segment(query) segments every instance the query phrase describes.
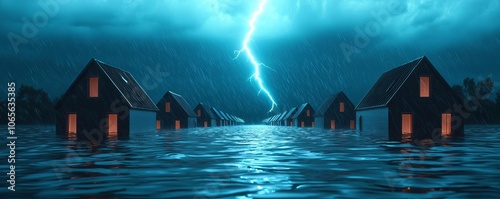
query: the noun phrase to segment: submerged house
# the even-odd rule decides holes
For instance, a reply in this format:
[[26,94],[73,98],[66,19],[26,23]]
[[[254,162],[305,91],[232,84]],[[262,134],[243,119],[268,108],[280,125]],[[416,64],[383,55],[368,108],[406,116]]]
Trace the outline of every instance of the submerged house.
[[298,108],[294,116],[293,117],[293,123],[295,127],[313,127],[315,126],[314,119],[314,110],[310,104],[308,103],[304,103]]
[[124,138],[128,137],[130,133],[151,131],[155,131],[155,116],[158,109],[150,98],[130,73],[104,63],[95,59],[91,59],[90,61],[55,105],[56,113],[56,134],[74,134],[78,137],[88,138],[89,135],[94,136],[96,132],[100,132],[103,137],[110,136]]
[[285,126],[293,126],[293,118],[297,110],[297,109],[298,108],[294,107],[288,111],[284,118]]
[[315,123],[316,127],[320,128],[329,129],[355,129],[355,120],[356,114],[354,105],[342,91],[337,94],[327,97],[320,107],[316,111],[315,116]]
[[157,104],[159,110],[156,117],[157,121],[157,129],[170,129],[191,128],[196,127],[197,117],[193,110],[181,95],[168,91],[159,101]]
[[223,125],[224,123],[224,118],[221,113],[222,112],[218,111],[214,106],[213,108],[212,106],[211,111],[213,114],[215,118],[215,126],[225,126]]
[[459,97],[434,67],[428,59],[424,56],[395,68],[384,73],[373,86],[356,108],[356,115],[359,132],[375,132],[385,134],[392,140],[399,140],[403,138],[415,138],[419,139],[432,138],[445,135],[462,135],[464,130],[463,122],[456,122],[459,116],[457,113],[451,111],[457,106],[462,106],[462,102]]
[[209,127],[216,126],[216,122],[215,121],[216,119],[214,115],[210,109],[208,107],[201,103],[199,103],[195,108],[194,110],[197,115],[197,126],[200,127]]
[[277,125],[280,126],[286,126],[286,122],[284,122],[284,117],[286,116],[287,112],[286,110],[285,112],[283,112],[280,116],[277,121]]

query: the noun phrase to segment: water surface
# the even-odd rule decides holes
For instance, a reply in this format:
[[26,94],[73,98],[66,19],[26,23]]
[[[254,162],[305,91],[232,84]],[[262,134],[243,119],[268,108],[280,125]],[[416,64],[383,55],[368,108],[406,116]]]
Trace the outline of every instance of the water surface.
[[[204,128],[135,134],[128,140],[106,140],[94,147],[88,142],[56,137],[53,126],[27,126],[17,128],[16,154],[17,158],[16,171],[16,193],[10,193],[5,182],[0,194],[9,198],[448,198],[497,198],[500,188],[500,126],[466,126],[465,138],[436,144],[430,142],[420,145],[382,140],[359,135],[354,131],[333,131],[305,128],[262,126],[247,126]],[[6,157],[2,164],[2,170],[8,172]],[[8,155],[7,147],[3,145],[0,150],[3,154]],[[1,132],[6,132],[6,127],[1,127]]]

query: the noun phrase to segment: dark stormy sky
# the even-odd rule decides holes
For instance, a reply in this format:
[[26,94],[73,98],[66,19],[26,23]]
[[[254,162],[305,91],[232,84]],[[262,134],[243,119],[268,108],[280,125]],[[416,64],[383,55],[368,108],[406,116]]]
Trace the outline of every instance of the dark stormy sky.
[[[6,99],[6,82],[10,80],[44,89],[53,98],[62,94],[92,57],[131,72],[155,102],[169,89],[184,96],[193,107],[199,102],[206,103],[250,121],[257,121],[269,115],[270,102],[263,93],[258,95],[259,89],[255,80],[248,80],[254,69],[245,55],[234,61],[234,51],[241,48],[244,35],[249,29],[247,21],[258,6],[259,1],[227,0],[180,0],[158,1],[134,0],[99,0],[87,1],[65,0],[50,6],[43,6],[40,2],[57,2],[53,0],[30,1],[0,0],[0,15],[1,99]],[[494,82],[500,82],[500,0],[409,0],[405,1],[331,0],[269,0],[256,24],[256,29],[250,45],[256,58],[270,67],[261,69],[263,82],[277,100],[279,112],[309,101],[316,109],[325,97],[342,90],[357,104],[383,72],[425,54],[450,84],[458,84],[466,77],[480,78],[492,75]]]

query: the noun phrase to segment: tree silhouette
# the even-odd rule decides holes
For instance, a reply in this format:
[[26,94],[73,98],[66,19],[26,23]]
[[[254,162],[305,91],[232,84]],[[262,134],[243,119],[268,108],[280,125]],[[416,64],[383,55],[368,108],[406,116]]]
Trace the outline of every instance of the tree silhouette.
[[55,113],[52,100],[49,98],[47,93],[41,89],[36,89],[30,86],[22,85],[18,91],[16,98],[16,122],[19,124],[50,124],[55,122]]

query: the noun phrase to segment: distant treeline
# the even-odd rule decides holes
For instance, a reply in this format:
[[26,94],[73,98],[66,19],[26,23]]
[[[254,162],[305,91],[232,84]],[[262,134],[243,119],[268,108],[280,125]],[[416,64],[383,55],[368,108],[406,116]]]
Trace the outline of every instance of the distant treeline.
[[[471,78],[465,78],[462,85],[456,85],[452,86],[453,90],[464,100],[464,103],[468,103],[468,109],[463,108],[466,117],[465,120],[467,124],[500,124],[500,90],[495,93],[492,78],[487,78],[478,82]],[[41,89],[36,89],[32,86],[22,85],[18,90],[16,94],[16,124],[55,124],[55,112],[54,105],[59,99],[59,97],[51,100],[46,92]],[[0,125],[7,125],[7,100],[0,101]],[[495,97],[495,101],[491,100]]]

